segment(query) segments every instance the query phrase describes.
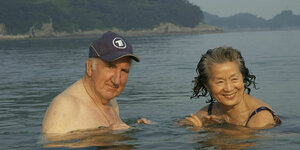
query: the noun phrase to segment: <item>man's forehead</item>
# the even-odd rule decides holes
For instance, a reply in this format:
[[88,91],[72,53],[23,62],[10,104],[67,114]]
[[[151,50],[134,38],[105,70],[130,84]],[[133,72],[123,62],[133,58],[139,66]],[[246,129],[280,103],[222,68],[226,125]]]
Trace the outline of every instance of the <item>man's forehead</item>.
[[114,64],[126,62],[131,64],[132,59],[128,56],[127,57],[123,57],[113,61],[110,63],[114,63]]
[[107,64],[116,65],[122,63],[129,63],[131,66],[132,59],[129,57],[123,57],[125,58],[121,58],[113,61],[105,61],[100,59],[101,61]]

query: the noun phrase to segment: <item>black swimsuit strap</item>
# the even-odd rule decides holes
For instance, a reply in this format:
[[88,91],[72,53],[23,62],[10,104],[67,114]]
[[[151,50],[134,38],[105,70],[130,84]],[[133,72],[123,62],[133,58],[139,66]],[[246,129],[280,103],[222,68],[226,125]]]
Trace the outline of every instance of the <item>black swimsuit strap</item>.
[[262,107],[257,108],[256,110],[252,112],[247,121],[245,126],[247,126],[247,125],[249,121],[254,115],[263,110],[267,110],[271,113],[276,124],[277,125],[281,124],[281,119],[280,121],[279,117],[275,114],[276,113],[267,107],[262,106]]
[[208,111],[208,115],[211,115],[212,114],[212,110],[214,102],[212,102],[209,104]]

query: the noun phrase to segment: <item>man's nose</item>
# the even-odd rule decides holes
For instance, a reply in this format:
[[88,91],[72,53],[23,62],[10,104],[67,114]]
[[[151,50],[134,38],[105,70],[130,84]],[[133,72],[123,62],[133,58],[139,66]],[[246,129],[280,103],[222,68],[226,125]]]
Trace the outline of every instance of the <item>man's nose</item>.
[[121,80],[121,71],[117,70],[115,70],[115,71],[112,78],[112,82],[116,88],[118,88],[120,84]]

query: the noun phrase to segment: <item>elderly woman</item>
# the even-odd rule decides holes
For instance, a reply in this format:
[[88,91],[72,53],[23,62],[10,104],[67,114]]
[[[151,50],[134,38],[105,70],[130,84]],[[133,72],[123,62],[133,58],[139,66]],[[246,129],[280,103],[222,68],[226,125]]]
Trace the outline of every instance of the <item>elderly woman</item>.
[[198,98],[201,96],[208,96],[211,98],[207,101],[211,104],[204,107],[195,114],[190,114],[190,116],[186,117],[186,121],[193,125],[195,127],[201,127],[216,123],[226,123],[254,128],[268,128],[281,123],[280,119],[274,112],[270,106],[262,101],[250,95],[249,96],[251,90],[249,87],[252,83],[255,89],[255,76],[251,74],[245,64],[243,57],[239,51],[230,47],[219,47],[217,48],[208,50],[201,58],[196,69],[198,75],[193,82],[194,82],[193,95],[191,98]]

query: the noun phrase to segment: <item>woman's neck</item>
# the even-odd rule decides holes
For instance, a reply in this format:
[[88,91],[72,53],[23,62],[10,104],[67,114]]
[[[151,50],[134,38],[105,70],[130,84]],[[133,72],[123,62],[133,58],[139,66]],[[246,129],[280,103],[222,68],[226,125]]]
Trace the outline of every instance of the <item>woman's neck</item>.
[[239,103],[233,106],[228,106],[222,105],[223,110],[223,114],[226,116],[226,120],[229,124],[230,123],[238,125],[242,125],[245,124],[251,112],[249,105],[247,103],[248,98],[248,94],[244,93],[243,98]]

